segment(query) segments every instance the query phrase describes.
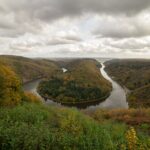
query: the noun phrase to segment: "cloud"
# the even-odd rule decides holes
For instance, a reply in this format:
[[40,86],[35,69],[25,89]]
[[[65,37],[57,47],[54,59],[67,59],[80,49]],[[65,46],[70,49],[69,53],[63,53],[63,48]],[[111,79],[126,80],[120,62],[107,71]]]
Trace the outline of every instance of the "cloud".
[[49,38],[46,44],[51,45],[57,45],[70,44],[74,44],[82,41],[81,37],[80,37],[81,35],[78,29],[79,28],[72,28],[74,29],[70,28],[72,29],[66,31],[62,30],[57,32],[56,34],[55,32],[55,36]]
[[61,38],[55,37],[57,38],[52,38],[48,40],[46,44],[49,45],[61,45],[68,44],[72,44],[76,42],[75,40],[71,40],[66,38],[67,39]]
[[82,40],[80,37],[72,35],[68,35],[64,38],[67,40],[77,42],[83,41]]
[[10,52],[16,54],[38,56],[45,56],[53,54],[53,56],[57,55],[66,56],[64,55],[81,56],[113,55],[122,56],[132,54],[142,54],[142,56],[148,56],[150,47],[149,43],[150,31],[150,0],[76,0],[13,0],[0,0],[0,39],[1,43],[0,48],[2,48],[1,52],[6,53]]
[[[112,16],[125,15],[136,15],[143,11],[147,10],[150,5],[150,0],[126,0],[122,1],[118,0],[76,0],[77,1],[71,0],[34,0],[20,0],[13,0],[15,1],[7,0],[0,0],[0,8],[1,12],[0,19],[0,33],[2,36],[6,36],[10,37],[22,35],[28,32],[38,33],[42,30],[42,24],[49,23],[55,20],[55,21],[61,18],[68,17],[72,18],[76,16],[77,17],[89,13],[96,13],[101,15],[103,14]],[[106,32],[103,26],[105,23],[101,24],[99,29],[95,30],[95,32],[102,32],[102,36],[122,37],[133,36],[131,35],[139,36],[141,33],[137,30],[141,27],[135,27],[130,24],[130,26],[123,21],[124,19],[128,20],[124,17],[118,21],[118,26],[117,24],[117,20],[111,21],[115,23],[115,26],[111,26],[111,22],[109,27],[108,25],[108,31]],[[120,29],[123,32],[125,33],[119,33]],[[144,29],[145,35],[147,30]],[[127,31],[127,33],[123,29],[125,28]],[[109,20],[104,20],[107,21],[109,24]]]
[[41,20],[49,20],[61,17],[73,15],[76,15],[83,12],[87,12],[92,11],[90,12],[107,13],[127,13],[125,14],[134,13],[138,13],[144,9],[149,7],[150,1],[148,0],[125,0],[123,1],[117,0],[75,0],[77,1],[71,0],[42,0],[44,1],[38,0],[30,0],[30,2],[26,0],[15,0],[15,2],[10,0],[1,0],[1,7],[3,11],[10,12],[17,12],[19,17],[20,15],[24,18],[18,17],[18,21],[20,21],[24,19],[37,19],[37,18]]
[[73,16],[77,16],[82,14],[83,13],[91,12],[95,13],[110,14],[136,14],[143,10],[144,10],[150,6],[150,1],[148,0],[126,0],[122,1],[118,0],[79,0],[73,1],[75,0],[41,0],[29,0],[31,1],[25,0],[17,0],[13,1],[9,0],[0,0],[0,4],[1,12],[4,12],[3,13],[6,18],[6,15],[12,14],[14,18],[14,21],[19,24],[19,23],[30,22],[35,22],[39,20],[42,21],[49,22],[49,21],[68,16],[72,17]]
[[150,29],[149,27],[150,23],[150,19],[148,19],[145,17],[146,13],[143,13],[137,16],[132,17],[120,16],[107,16],[105,15],[100,18],[99,19],[97,22],[98,25],[97,26],[92,32],[98,38],[106,37],[117,38],[122,38],[139,37],[146,36],[150,35]]
[[133,52],[137,51],[135,52],[145,51],[145,48],[149,48],[150,50],[150,37],[147,37],[147,41],[144,37],[144,39],[142,38],[134,38],[119,40],[110,42],[109,45],[115,48],[117,48],[125,50],[129,50]]

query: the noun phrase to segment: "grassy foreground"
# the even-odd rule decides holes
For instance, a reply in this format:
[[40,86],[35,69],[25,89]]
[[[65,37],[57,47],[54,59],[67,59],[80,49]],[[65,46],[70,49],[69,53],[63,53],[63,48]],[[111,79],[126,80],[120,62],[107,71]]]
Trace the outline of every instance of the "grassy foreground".
[[[0,110],[0,149],[29,149],[33,150],[40,149],[62,150],[81,149],[97,149],[97,150],[101,149],[105,150],[106,149],[116,149],[117,144],[121,143],[123,139],[120,139],[120,141],[112,141],[110,133],[104,128],[108,128],[99,125],[91,119],[79,113],[78,111],[69,109],[51,107],[47,107],[40,105],[28,104],[24,104],[26,105],[16,107],[11,109],[4,108]],[[121,129],[122,135],[125,128]],[[120,125],[120,128],[125,127],[122,125]],[[118,136],[120,137],[120,132]]]
[[[98,113],[90,114],[91,117],[89,117],[80,112],[75,109],[69,109],[61,107],[47,106],[40,104],[25,104],[10,108],[0,108],[0,149],[3,150],[21,149],[34,150],[40,149],[41,150],[89,150],[120,150],[129,149],[131,143],[133,147],[129,150],[135,150],[141,149],[148,150],[150,147],[150,137],[147,133],[143,132],[137,130],[137,135],[135,129],[128,129],[128,125],[124,123],[109,119],[105,117],[104,113],[100,113],[100,116]],[[149,127],[145,126],[143,125],[143,129]],[[101,120],[103,115],[104,119],[103,121]],[[131,135],[131,139],[129,138]]]

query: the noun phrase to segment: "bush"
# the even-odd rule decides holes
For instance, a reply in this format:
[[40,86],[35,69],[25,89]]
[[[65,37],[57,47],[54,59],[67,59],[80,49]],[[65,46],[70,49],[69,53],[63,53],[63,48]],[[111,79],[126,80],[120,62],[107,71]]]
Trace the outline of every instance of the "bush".
[[[38,150],[36,149],[43,150],[78,150],[117,150],[124,149],[128,147],[128,139],[126,139],[126,133],[128,133],[127,127],[125,124],[114,121],[105,120],[105,121],[99,123],[95,121],[91,118],[84,115],[80,112],[75,109],[69,109],[62,107],[46,106],[39,104],[26,104],[28,103],[15,107],[11,109],[9,108],[0,108],[0,150],[11,150],[13,149],[18,150],[22,149],[26,150]],[[138,140],[136,144],[139,144],[139,148],[143,148],[145,150],[149,150],[150,146],[149,144],[150,140],[149,136],[138,132],[136,133]],[[130,136],[130,131],[128,136]]]
[[25,92],[24,99],[24,101],[34,103],[41,103],[41,100],[35,95],[29,92]]
[[[73,149],[84,150],[90,149],[89,150],[95,149],[93,150],[101,150],[99,149],[106,150],[116,150],[117,145],[118,141],[118,138],[115,138],[110,135],[110,127],[109,129],[104,126],[100,125],[91,119],[83,115],[76,110],[63,108],[52,107],[48,107],[40,105],[30,104],[26,104],[10,109],[2,108],[0,111],[0,150],[25,149],[30,150],[38,149],[65,150]],[[115,135],[119,136],[116,133]]]
[[21,99],[22,99],[22,95],[23,93],[21,89],[21,83],[19,79],[13,71],[8,67],[0,64],[0,106],[13,106],[20,103]]

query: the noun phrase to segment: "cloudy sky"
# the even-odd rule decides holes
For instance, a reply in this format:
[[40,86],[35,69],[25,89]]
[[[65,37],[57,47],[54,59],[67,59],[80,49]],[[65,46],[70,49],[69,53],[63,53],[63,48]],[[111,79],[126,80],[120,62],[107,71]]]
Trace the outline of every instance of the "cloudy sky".
[[117,57],[122,58],[126,57],[146,58],[150,58],[150,0],[0,0],[0,54],[20,55],[30,57]]

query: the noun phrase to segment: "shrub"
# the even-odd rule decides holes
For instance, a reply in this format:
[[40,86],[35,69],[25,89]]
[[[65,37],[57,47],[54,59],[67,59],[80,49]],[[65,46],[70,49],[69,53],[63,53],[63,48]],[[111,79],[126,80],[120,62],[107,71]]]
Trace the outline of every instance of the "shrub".
[[112,141],[112,137],[110,134],[110,130],[100,125],[91,119],[83,115],[79,112],[77,110],[71,109],[52,107],[48,107],[41,105],[30,104],[26,104],[15,107],[11,109],[5,108],[0,109],[0,150],[19,149],[26,149],[30,150],[39,149],[66,150],[72,149],[85,150],[89,149],[90,150],[94,149],[95,150],[111,150],[116,149],[117,138],[113,138],[114,141]]
[[21,99],[22,99],[22,95],[23,93],[21,89],[21,83],[19,79],[13,71],[8,67],[0,64],[0,106],[13,106],[20,103]]
[[35,95],[29,92],[25,92],[24,101],[28,102],[37,103],[41,103],[41,100]]
[[132,127],[127,131],[126,136],[127,143],[128,149],[129,150],[137,150],[137,144],[138,140],[135,129]]

